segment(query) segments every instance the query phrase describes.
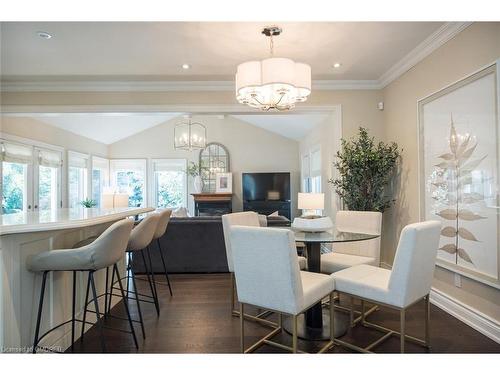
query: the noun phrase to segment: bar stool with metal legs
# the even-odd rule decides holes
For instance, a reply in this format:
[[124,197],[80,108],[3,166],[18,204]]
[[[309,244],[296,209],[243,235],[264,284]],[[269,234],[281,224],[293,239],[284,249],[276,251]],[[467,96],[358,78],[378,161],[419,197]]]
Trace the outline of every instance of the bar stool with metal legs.
[[[160,215],[155,233],[154,232],[153,241],[156,240],[162,263],[165,277],[168,285],[169,291],[171,296],[173,295],[171,285],[168,274],[164,257],[162,250],[160,238],[165,234],[171,215],[172,211],[169,209],[166,209],[157,211]],[[151,258],[149,252],[149,247],[147,251],[150,263],[151,263]]]
[[[134,320],[132,321],[140,323],[143,336],[145,339],[145,331],[140,302],[154,303],[158,316],[159,314],[159,304],[154,281],[154,276],[151,271],[151,264],[146,262],[144,251],[151,242],[157,226],[158,221],[160,217],[160,213],[153,213],[146,216],[139,224],[135,226],[131,233],[126,250],[128,259],[127,270],[127,275],[122,279],[126,279],[127,284],[126,291],[126,299],[129,300],[129,293],[133,295],[133,299],[135,300],[139,317],[139,321]],[[134,269],[134,258],[140,255],[144,264],[145,270],[151,293],[150,295],[139,293],[137,288],[136,281],[137,280]],[[109,310],[111,303],[111,298],[116,295],[113,293],[114,286],[119,280],[115,281],[113,275],[111,280],[110,299],[107,305]],[[133,290],[130,290],[130,281],[132,281]]]
[[[66,324],[71,323],[71,348],[73,349],[75,334],[75,322],[85,323],[85,318],[81,320],[76,318],[76,272],[88,272],[86,295],[86,304],[91,288],[93,297],[96,319],[101,335],[101,347],[105,352],[105,345],[102,332],[104,327],[100,315],[97,294],[94,277],[96,271],[109,267],[113,267],[113,271],[119,279],[119,272],[117,264],[123,257],[123,253],[126,248],[133,225],[133,220],[125,219],[113,224],[94,241],[86,246],[75,249],[53,250],[32,256],[27,258],[27,268],[33,272],[43,272],[41,289],[32,352],[36,353],[39,342],[51,332]],[[73,273],[72,315],[71,319],[55,326],[40,336],[40,329],[44,299],[45,289],[48,272],[69,271]],[[131,331],[136,347],[138,346],[135,333],[127,303],[125,308]],[[120,286],[121,297],[125,300],[125,294],[121,280],[119,286]]]

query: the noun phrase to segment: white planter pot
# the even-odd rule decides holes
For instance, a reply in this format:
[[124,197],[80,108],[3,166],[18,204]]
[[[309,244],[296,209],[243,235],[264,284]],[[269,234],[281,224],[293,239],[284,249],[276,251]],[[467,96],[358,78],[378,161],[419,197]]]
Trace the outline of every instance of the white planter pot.
[[195,176],[193,179],[193,193],[198,194],[202,192],[202,190],[203,184],[200,176]]

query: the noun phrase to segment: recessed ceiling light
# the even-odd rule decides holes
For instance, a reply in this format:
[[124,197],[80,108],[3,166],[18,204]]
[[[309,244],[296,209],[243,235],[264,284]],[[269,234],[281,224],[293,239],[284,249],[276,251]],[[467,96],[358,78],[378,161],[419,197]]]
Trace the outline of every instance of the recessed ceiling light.
[[189,69],[190,69],[191,66],[190,65],[185,63],[186,64],[182,64],[182,68],[186,70]]
[[42,31],[38,31],[37,34],[40,37],[44,39],[51,39],[52,37],[52,35],[46,32]]
[[341,67],[342,64],[338,62],[334,63],[333,66],[334,68],[338,68]]

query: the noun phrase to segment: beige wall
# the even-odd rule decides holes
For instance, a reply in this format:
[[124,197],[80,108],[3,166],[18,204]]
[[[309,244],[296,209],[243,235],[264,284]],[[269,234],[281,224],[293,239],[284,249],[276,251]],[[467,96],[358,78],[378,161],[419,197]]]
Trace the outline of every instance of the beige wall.
[[[399,190],[397,194],[396,206],[384,215],[383,249],[382,261],[392,265],[393,259],[400,231],[404,225],[419,220],[417,149],[417,101],[492,62],[500,57],[500,23],[475,23],[433,53],[383,90],[385,104],[384,117],[385,135],[387,140],[397,142],[404,150]],[[435,273],[435,287],[468,305],[493,318],[500,321],[500,290],[485,285],[466,278],[462,278],[462,288],[455,287],[453,283],[454,273],[438,267]]]
[[[193,120],[201,122],[206,126],[208,142],[220,142],[228,149],[230,156],[230,167],[233,174],[233,210],[242,211],[242,191],[241,180],[242,172],[291,172],[292,197],[296,196],[299,186],[300,169],[299,164],[299,147],[298,142],[259,128],[226,115],[223,119],[216,116],[194,116]],[[179,118],[175,118],[162,124],[110,145],[109,150],[110,158],[184,158],[194,162],[198,162],[199,151],[190,152],[174,149],[174,127]],[[189,207],[192,211],[193,205],[192,197],[189,196]],[[188,193],[192,192],[192,183],[190,180]],[[292,210],[296,209],[296,200],[294,198]]]
[[317,126],[305,137],[300,142],[300,155],[302,161],[302,156],[310,153],[314,149],[320,147],[321,150],[322,190],[325,194],[325,208],[323,212],[324,216],[329,216],[334,220],[338,204],[337,196],[334,192],[332,185],[328,182],[330,178],[334,177],[334,167],[333,169],[334,156],[339,148],[342,129],[341,128],[340,116],[337,115],[340,108],[336,111],[333,111],[324,121]]
[[103,157],[107,157],[108,150],[106,144],[95,141],[47,124],[32,118],[26,117],[22,117],[0,116],[0,132],[30,139],[45,143],[62,147],[68,150],[76,151]]

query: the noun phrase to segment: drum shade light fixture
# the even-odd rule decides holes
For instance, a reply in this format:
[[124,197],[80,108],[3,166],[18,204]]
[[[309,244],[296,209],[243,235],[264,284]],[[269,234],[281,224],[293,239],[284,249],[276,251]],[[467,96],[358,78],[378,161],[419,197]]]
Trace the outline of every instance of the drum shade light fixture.
[[275,26],[263,28],[262,34],[266,35],[270,40],[270,58],[259,61],[249,61],[238,65],[235,79],[236,83],[236,99],[241,103],[265,111],[275,110],[280,111],[289,110],[295,107],[295,103],[306,101],[311,92],[311,67],[307,64],[296,62],[288,58],[274,57],[274,50],[273,37],[281,34],[282,29]]

